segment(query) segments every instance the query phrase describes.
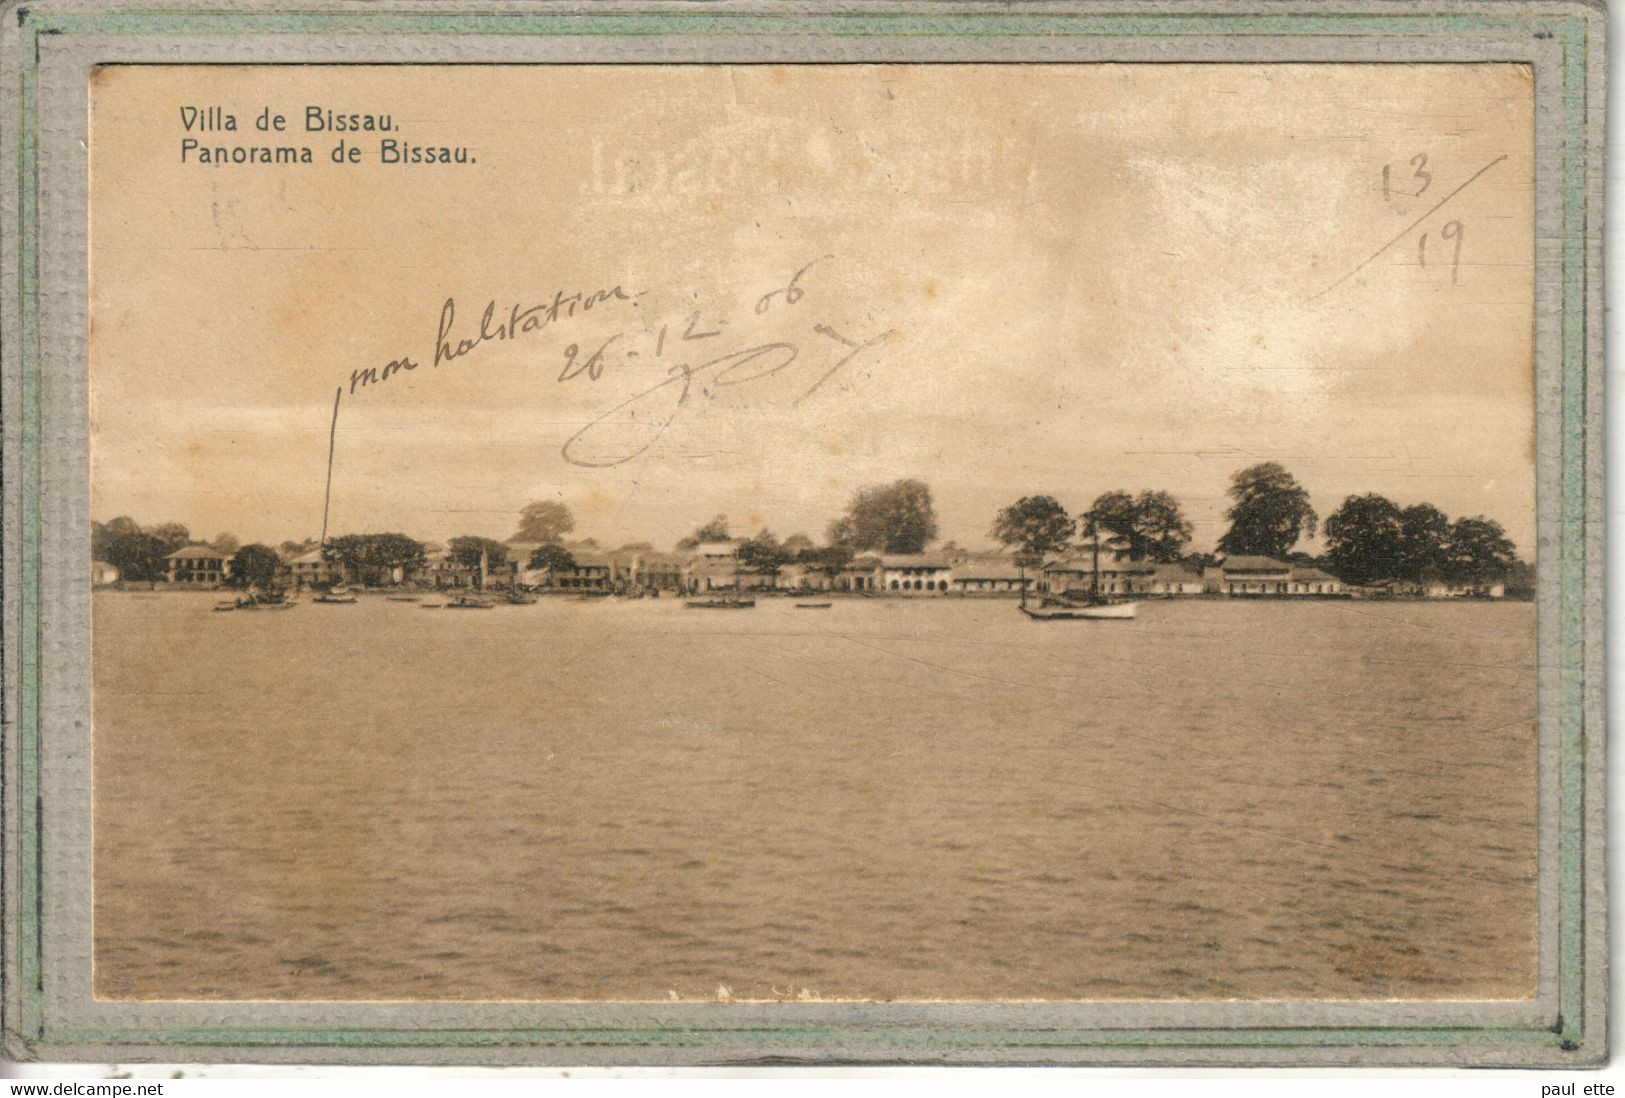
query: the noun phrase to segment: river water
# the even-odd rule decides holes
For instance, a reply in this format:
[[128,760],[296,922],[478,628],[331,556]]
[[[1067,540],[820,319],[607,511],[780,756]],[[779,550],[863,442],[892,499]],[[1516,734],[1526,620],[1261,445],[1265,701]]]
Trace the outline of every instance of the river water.
[[686,611],[677,600],[542,603],[477,612],[432,611],[379,599],[266,613],[212,614],[215,595],[97,592],[94,603],[95,987],[102,997],[154,999],[713,999],[910,999],[1517,998],[1534,993],[1536,778],[1533,607],[1527,604],[1176,601],[1148,604],[1134,623],[1028,621],[1007,601],[842,600],[822,611],[766,599],[751,611]]

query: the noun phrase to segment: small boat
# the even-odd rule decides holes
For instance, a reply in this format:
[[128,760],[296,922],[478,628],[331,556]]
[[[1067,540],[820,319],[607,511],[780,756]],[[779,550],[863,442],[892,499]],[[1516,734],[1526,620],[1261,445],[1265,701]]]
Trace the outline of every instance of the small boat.
[[1025,605],[1020,606],[1021,611],[1031,619],[1043,621],[1056,620],[1133,620],[1136,615],[1137,601],[1125,601],[1065,606],[1048,606],[1032,607]]
[[354,594],[343,588],[335,588],[313,597],[312,601],[317,603],[340,604],[354,604],[359,601]]
[[1100,552],[1103,538],[1099,527],[1092,521],[1085,535],[1090,539],[1092,554],[1092,571],[1090,589],[1085,593],[1062,593],[1058,596],[1045,596],[1036,608],[1028,605],[1024,571],[1022,577],[1022,589],[1019,610],[1031,619],[1040,621],[1093,620],[1126,621],[1135,619],[1138,601],[1131,598],[1114,597],[1100,590]]
[[445,604],[441,603],[427,603],[420,605],[419,609],[426,609],[431,610],[443,608]]
[[803,603],[799,602],[794,604],[796,609],[828,609],[832,608],[833,602],[809,602]]
[[213,609],[217,612],[240,611],[256,611],[262,609],[279,609],[292,605],[279,593],[251,593],[239,597],[229,602],[218,602]]
[[736,597],[707,599],[688,600],[684,603],[687,608],[704,609],[717,609],[732,610],[753,608],[756,600]]
[[532,605],[538,603],[536,596],[515,590],[505,594],[501,601],[509,605]]
[[390,595],[386,596],[386,601],[405,602],[411,603],[420,601],[421,596],[415,595]]
[[483,598],[476,596],[457,596],[444,604],[444,609],[458,609],[475,610],[492,609],[495,604]]

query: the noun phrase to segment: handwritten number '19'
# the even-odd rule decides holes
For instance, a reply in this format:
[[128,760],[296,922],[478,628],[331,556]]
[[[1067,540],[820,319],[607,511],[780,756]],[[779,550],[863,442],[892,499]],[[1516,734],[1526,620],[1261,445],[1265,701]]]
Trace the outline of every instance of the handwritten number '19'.
[[[1444,225],[1440,232],[1440,237],[1445,240],[1454,242],[1454,249],[1451,261],[1451,284],[1456,285],[1459,279],[1459,266],[1465,229],[1459,220],[1452,220]],[[1419,266],[1426,268],[1428,234],[1424,233],[1419,239],[1418,248]]]

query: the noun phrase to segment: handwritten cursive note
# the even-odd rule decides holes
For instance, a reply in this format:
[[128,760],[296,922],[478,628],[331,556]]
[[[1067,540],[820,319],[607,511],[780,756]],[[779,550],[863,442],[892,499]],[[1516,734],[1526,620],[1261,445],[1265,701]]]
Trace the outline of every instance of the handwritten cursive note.
[[[661,379],[595,416],[565,441],[560,454],[570,464],[588,468],[607,468],[627,463],[648,451],[686,408],[717,399],[719,393],[806,366],[809,381],[794,399],[796,406],[810,398],[857,357],[896,335],[895,328],[871,334],[851,334],[817,318],[807,328],[812,344],[804,348],[802,340],[769,339],[718,352],[715,342],[723,337],[731,318],[692,309],[679,322],[613,331],[589,351],[577,340],[562,348],[563,363],[554,380],[560,384],[594,384],[630,368],[663,367]],[[612,306],[646,304],[647,291],[632,293],[620,286],[572,292],[557,290],[549,300],[500,308],[490,300],[473,326],[460,321],[456,298],[446,298],[439,311],[432,353],[416,358],[409,356],[351,372],[347,391],[352,395],[427,364],[433,369],[456,364],[489,346],[548,332],[563,323]],[[746,325],[762,323],[755,319],[799,308],[810,292],[801,281],[814,267],[834,258],[825,254],[803,265],[784,283],[757,296]]]

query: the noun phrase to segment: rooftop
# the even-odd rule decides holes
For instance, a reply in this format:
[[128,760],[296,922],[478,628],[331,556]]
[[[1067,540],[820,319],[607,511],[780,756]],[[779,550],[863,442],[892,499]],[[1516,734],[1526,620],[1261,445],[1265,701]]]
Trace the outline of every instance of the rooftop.
[[940,553],[918,553],[916,554],[881,554],[879,559],[883,567],[897,569],[947,569],[950,565],[949,557]]
[[[954,565],[955,580],[1018,579],[1025,574],[1023,569],[1013,559],[978,557],[967,559]],[[1024,571],[1033,572],[1032,568]]]
[[229,558],[230,554],[225,554],[205,545],[189,545],[167,555],[165,559],[173,560],[180,559],[204,559],[225,560]]
[[1320,569],[1309,566],[1294,566],[1292,570],[1293,579],[1299,581],[1324,582],[1340,582],[1338,578]]
[[1286,572],[1290,566],[1285,562],[1262,555],[1235,555],[1226,557],[1219,563],[1224,572],[1246,573],[1251,572]]

